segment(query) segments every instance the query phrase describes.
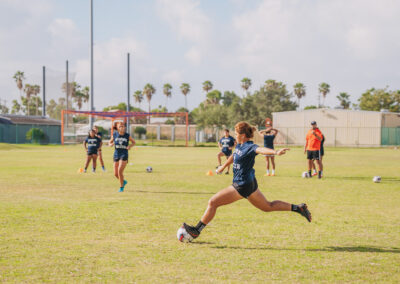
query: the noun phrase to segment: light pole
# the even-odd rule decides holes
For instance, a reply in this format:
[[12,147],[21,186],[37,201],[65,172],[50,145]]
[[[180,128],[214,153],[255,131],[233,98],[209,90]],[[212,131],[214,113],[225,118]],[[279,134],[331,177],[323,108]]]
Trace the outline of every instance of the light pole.
[[[128,53],[127,56],[127,112],[131,111],[130,110],[130,53]],[[130,131],[130,117],[127,117],[127,128],[128,134]]]
[[[93,0],[90,0],[90,75],[91,80],[90,87],[90,112],[94,111],[94,92],[93,87],[94,89],[93,76]],[[93,128],[94,120],[93,116],[90,116],[90,129],[92,129]]]

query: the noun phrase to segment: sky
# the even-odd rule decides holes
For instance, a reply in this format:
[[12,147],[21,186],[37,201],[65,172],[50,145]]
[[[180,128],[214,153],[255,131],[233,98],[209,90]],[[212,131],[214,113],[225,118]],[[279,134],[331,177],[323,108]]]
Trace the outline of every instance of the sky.
[[[240,81],[245,77],[252,79],[251,91],[259,89],[268,78],[284,82],[291,93],[295,83],[302,82],[306,87],[306,97],[301,100],[300,107],[318,104],[318,84],[325,81],[332,86],[324,104],[330,107],[338,106],[337,94],[347,91],[353,103],[370,87],[400,90],[400,1],[392,0],[161,0],[94,0],[94,103],[96,110],[127,100],[127,53],[131,53],[131,95],[136,90],[142,90],[146,83],[152,83],[157,91],[151,102],[151,108],[167,104],[168,111],[174,111],[184,105],[184,98],[179,89],[181,83],[190,83],[191,91],[188,95],[188,104],[190,111],[206,98],[201,83],[209,79],[219,91],[235,91],[239,96],[243,94]],[[90,33],[90,0],[0,0],[0,100],[10,106],[13,99],[19,98],[20,94],[12,77],[17,70],[25,71],[26,83],[42,85],[41,72],[44,65],[48,70],[46,93],[47,97],[58,96],[59,90],[54,84],[65,77],[65,61],[69,60],[70,77],[83,86],[90,86]],[[173,86],[172,98],[167,101],[161,89],[166,82]],[[147,101],[140,106],[147,107]]]

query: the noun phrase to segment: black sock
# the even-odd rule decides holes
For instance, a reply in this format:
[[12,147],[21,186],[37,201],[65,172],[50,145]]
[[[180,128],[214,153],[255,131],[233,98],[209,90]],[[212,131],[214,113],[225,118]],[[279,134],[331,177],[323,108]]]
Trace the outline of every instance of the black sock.
[[294,204],[291,204],[291,211],[297,212],[300,213],[300,209],[299,209],[298,205]]
[[318,177],[321,178],[322,174],[322,171],[319,171],[318,173]]
[[309,171],[309,176],[311,177],[312,176],[311,171],[310,169]]
[[205,224],[200,221],[199,221],[195,228],[200,232],[205,228],[206,224]]

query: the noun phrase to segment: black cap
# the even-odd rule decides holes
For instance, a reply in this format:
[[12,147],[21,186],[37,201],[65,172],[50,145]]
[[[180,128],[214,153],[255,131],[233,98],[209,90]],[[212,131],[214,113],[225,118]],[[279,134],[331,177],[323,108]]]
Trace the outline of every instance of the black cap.
[[312,120],[311,125],[316,125],[317,124],[316,121],[313,121]]

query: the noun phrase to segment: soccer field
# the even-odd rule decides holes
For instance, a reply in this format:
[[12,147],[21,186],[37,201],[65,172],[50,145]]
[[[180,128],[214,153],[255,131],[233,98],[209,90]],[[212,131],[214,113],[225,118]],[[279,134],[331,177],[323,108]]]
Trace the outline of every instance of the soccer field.
[[[128,183],[124,193],[118,193],[119,185],[112,172],[112,149],[106,148],[103,152],[108,172],[78,174],[77,169],[83,167],[85,156],[83,146],[41,146],[0,144],[0,282],[117,282],[121,283],[138,282],[160,283],[193,282],[351,282],[400,282],[400,150],[386,149],[354,149],[326,148],[324,179],[301,179],[301,174],[306,168],[305,156],[300,148],[295,148],[286,155],[277,158],[277,177],[264,177],[264,158],[258,155],[255,166],[259,187],[269,200],[279,199],[294,203],[306,202],[313,215],[313,222],[309,223],[301,216],[292,212],[266,213],[256,210],[246,199],[218,209],[216,217],[193,243],[185,244],[177,241],[176,232],[183,221],[195,225],[206,208],[208,199],[219,190],[231,184],[231,176],[206,176],[206,171],[215,169],[217,148],[136,147],[130,151],[130,163],[125,172]],[[376,184],[371,181],[374,175],[382,175],[382,183]],[[145,173],[146,166],[153,166],[153,173]]]

